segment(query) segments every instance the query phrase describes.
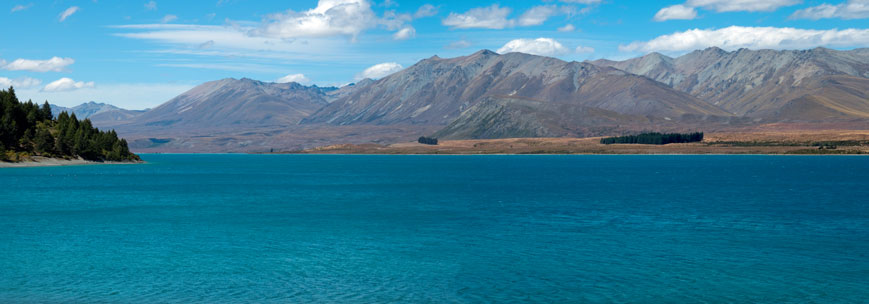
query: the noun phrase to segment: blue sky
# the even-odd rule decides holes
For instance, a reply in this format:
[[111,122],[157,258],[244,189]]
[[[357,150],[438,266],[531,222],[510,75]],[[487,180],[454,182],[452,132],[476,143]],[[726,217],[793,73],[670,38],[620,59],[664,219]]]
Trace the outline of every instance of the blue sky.
[[15,85],[20,98],[71,106],[92,100],[134,109],[153,107],[202,82],[229,77],[246,77],[266,81],[295,81],[323,86],[343,85],[365,77],[381,77],[434,55],[449,57],[467,55],[483,48],[501,52],[519,51],[579,61],[599,58],[624,59],[655,51],[674,56],[713,45],[731,50],[741,48],[803,49],[821,46],[838,49],[869,47],[869,0],[687,0],[665,1],[588,0],[487,1],[335,0],[285,1],[219,0],[196,1],[81,0],[27,1],[11,0],[0,3],[0,26],[5,29],[0,50],[0,86]]

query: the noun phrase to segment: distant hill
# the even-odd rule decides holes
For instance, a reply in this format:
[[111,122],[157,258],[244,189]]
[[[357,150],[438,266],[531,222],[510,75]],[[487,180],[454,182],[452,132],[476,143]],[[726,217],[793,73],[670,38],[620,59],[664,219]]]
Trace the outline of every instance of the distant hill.
[[90,119],[93,124],[99,127],[105,128],[128,122],[132,119],[146,112],[148,110],[127,110],[108,104],[91,101],[74,107],[70,108],[55,105],[51,105],[52,112],[55,118],[62,112],[66,112],[70,114],[74,113],[80,119]]
[[228,127],[237,128],[278,125],[285,126],[297,124],[301,119],[316,111],[328,103],[327,91],[331,91],[335,88],[324,89],[314,86],[304,86],[297,83],[268,83],[245,78],[241,79],[229,78],[202,84],[129,121],[123,128],[180,128],[185,129],[222,128]]
[[869,105],[866,101],[869,91],[869,49],[859,49],[848,51],[840,51],[823,48],[807,50],[751,50],[745,49],[729,52],[714,47],[673,58],[656,53],[624,61],[597,60],[591,63],[599,66],[612,67],[653,79],[740,116],[764,119],[768,121],[824,121],[832,119],[869,119]]

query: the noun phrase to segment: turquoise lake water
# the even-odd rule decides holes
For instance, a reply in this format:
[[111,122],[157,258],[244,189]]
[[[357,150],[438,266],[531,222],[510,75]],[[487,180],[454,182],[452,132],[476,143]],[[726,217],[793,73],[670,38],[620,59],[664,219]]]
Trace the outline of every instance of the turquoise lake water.
[[869,297],[869,157],[733,156],[327,156],[305,155],[142,155],[148,164],[0,169],[0,303],[191,303],[376,303],[387,302],[412,303],[529,303],[639,302],[643,303],[744,302],[785,303],[865,303]]

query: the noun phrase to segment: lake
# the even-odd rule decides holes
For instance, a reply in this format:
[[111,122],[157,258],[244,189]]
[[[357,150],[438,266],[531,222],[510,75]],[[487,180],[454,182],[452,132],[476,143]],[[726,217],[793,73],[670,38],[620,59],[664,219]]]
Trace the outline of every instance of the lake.
[[678,303],[682,302],[857,303],[869,300],[869,156],[420,156],[264,155],[144,155],[147,164],[0,169],[0,303],[67,302],[151,303],[155,302],[260,303],[315,302],[348,303],[534,302],[549,303],[626,302]]

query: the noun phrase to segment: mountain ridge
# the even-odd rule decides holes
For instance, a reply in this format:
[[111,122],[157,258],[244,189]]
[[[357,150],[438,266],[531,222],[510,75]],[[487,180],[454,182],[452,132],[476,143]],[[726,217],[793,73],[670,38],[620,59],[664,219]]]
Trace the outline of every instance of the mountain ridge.
[[487,49],[454,58],[429,57],[400,71],[377,80],[366,79],[340,88],[228,78],[204,83],[143,114],[114,125],[122,134],[135,137],[134,148],[152,151],[257,151],[273,149],[303,149],[327,144],[408,141],[424,135],[434,135],[450,139],[559,136],[596,136],[653,130],[662,131],[724,130],[772,123],[851,122],[869,121],[869,59],[869,49],[842,51],[823,49],[784,51],[744,49],[730,52],[717,48],[707,48],[673,58],[656,52],[624,61],[601,60],[580,62],[520,53],[499,54]]
[[627,114],[643,114],[678,117],[683,114],[730,116],[727,112],[643,77],[630,74],[611,68],[600,68],[589,63],[563,61],[555,58],[518,53],[498,54],[488,50],[483,50],[468,56],[445,59],[434,57],[422,61],[406,69],[386,77],[342,99],[337,100],[302,121],[303,124],[324,123],[338,125],[370,124],[379,125],[399,123],[447,125],[465,110],[475,105],[483,98],[493,96],[510,96],[556,102],[572,102]]
[[[806,50],[757,50],[741,49],[729,52],[715,47],[695,51],[673,58],[655,53],[623,61],[595,60],[592,64],[617,68],[627,72],[645,76],[741,116],[772,119],[781,118],[776,114],[792,101],[811,94],[817,87],[818,78],[834,76],[848,76],[869,79],[869,49],[856,49],[848,51],[840,51],[824,48],[817,48]],[[859,108],[829,109],[859,119],[869,113]],[[807,112],[807,115],[790,115],[791,120],[809,121],[828,118],[826,116],[816,117]],[[847,98],[853,99],[869,91],[863,84],[843,90],[857,91],[856,95]]]
[[273,83],[244,78],[238,79],[226,78],[205,83],[185,92],[161,105],[132,120],[125,128],[132,126],[165,128],[166,127],[211,128],[238,125],[252,126],[275,125],[293,125],[306,116],[328,103],[325,91],[315,86],[305,86],[295,82],[283,83]]

